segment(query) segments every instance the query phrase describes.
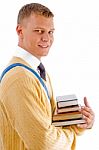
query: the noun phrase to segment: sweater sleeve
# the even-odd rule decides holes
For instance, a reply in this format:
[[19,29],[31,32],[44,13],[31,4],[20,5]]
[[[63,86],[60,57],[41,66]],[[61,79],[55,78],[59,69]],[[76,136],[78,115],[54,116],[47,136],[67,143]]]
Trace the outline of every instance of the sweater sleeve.
[[76,135],[73,129],[70,127],[63,129],[60,127],[55,127],[51,124],[51,120],[52,120],[50,112],[51,112],[50,107],[50,105],[46,107],[46,103],[43,101],[47,101],[46,100],[45,96],[40,89],[39,85],[35,79],[34,80],[29,77],[25,75],[19,76],[17,74],[17,78],[14,79],[8,87],[8,88],[4,97],[3,103],[5,108],[6,108],[7,114],[11,123],[11,124],[22,140],[25,144],[27,148],[27,149],[34,150],[50,150],[61,150],[74,150],[75,148]]

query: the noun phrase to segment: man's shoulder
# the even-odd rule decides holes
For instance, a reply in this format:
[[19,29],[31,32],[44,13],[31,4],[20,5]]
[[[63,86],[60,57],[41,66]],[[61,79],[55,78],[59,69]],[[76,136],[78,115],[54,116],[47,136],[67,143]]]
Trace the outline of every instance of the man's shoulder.
[[10,67],[14,64],[19,63],[24,65],[30,68],[32,68],[28,65],[30,64],[28,64],[23,60],[21,58],[13,57],[5,68],[4,71],[6,68],[7,71],[5,73],[3,78],[2,79],[3,81],[1,82],[15,82],[13,81],[18,80],[26,78],[31,78],[32,77],[33,79],[33,74],[27,69],[21,66],[18,66],[18,65],[14,67]]

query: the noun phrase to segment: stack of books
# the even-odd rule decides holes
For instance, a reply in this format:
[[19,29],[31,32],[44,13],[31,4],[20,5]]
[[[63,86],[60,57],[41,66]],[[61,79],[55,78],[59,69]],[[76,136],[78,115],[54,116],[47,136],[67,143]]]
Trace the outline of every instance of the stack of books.
[[73,95],[69,95],[59,96],[56,98],[57,102],[57,108],[52,118],[52,124],[55,126],[63,126],[70,125],[74,124],[85,123],[85,119],[84,121],[82,114],[79,110],[80,110],[80,106],[78,102],[78,100],[75,94],[71,94]]

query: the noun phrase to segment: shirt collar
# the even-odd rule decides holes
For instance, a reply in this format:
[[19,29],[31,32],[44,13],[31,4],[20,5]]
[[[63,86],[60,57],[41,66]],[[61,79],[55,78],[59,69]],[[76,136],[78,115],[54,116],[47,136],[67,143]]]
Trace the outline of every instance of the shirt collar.
[[17,46],[16,50],[14,54],[15,57],[18,57],[22,59],[27,62],[30,66],[36,70],[37,70],[38,65],[39,67],[40,61],[40,60],[27,51],[22,48],[18,46]]

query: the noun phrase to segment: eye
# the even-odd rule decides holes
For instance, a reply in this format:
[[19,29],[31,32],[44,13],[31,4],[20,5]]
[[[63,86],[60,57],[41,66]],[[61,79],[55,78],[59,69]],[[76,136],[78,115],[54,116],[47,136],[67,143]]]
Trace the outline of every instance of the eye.
[[49,31],[49,34],[52,35],[53,35],[54,31]]
[[38,34],[42,34],[44,31],[40,29],[35,29],[34,31],[38,33]]

